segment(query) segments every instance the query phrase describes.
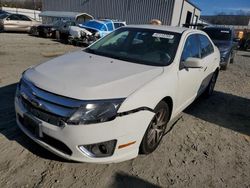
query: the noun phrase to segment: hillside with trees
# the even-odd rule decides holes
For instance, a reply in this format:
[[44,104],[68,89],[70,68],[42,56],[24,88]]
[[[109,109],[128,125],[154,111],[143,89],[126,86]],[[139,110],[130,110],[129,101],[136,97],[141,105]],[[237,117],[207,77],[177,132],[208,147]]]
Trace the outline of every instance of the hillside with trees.
[[17,8],[23,8],[30,9],[41,10],[42,8],[42,0],[0,0],[0,7],[4,6],[8,7]]

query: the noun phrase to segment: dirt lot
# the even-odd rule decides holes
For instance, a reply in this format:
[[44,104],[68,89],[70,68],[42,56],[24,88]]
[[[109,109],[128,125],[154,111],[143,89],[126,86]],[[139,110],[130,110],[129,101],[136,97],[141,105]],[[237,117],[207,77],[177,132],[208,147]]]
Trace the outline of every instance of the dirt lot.
[[162,143],[156,152],[148,156],[140,156],[133,160],[117,164],[101,165],[69,162],[57,157],[36,144],[23,134],[16,126],[13,102],[16,84],[22,72],[28,67],[48,60],[48,55],[50,51],[58,53],[79,50],[75,47],[61,44],[50,40],[31,37],[25,34],[0,33],[0,152],[0,187],[137,187],[215,187],[250,188],[250,52],[238,52],[234,62],[227,71],[222,71],[219,76],[216,91],[210,99],[199,99],[185,111],[182,118],[164,138]]

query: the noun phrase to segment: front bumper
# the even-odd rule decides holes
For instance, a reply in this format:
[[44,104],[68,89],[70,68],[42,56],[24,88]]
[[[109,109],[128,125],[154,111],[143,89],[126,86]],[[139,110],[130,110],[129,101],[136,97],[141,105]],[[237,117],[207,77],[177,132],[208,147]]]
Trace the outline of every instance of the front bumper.
[[[119,162],[135,158],[138,154],[140,143],[146,130],[149,123],[153,117],[154,113],[147,111],[142,111],[120,117],[118,117],[112,121],[102,123],[86,125],[65,125],[64,127],[60,127],[50,124],[39,119],[33,116],[33,118],[38,120],[42,122],[40,128],[43,134],[52,139],[53,144],[49,144],[52,142],[47,142],[42,138],[36,136],[23,125],[20,120],[24,115],[27,111],[17,97],[15,99],[15,106],[17,118],[17,123],[21,130],[29,137],[37,143],[42,146],[48,150],[61,157],[66,159],[71,160],[82,162],[99,163],[112,163]],[[97,158],[88,156],[86,153],[82,152],[79,148],[80,145],[86,145],[98,143],[116,139],[117,141],[113,155],[109,157]],[[54,146],[54,143],[58,141],[63,144],[72,152],[65,152],[61,150]],[[135,141],[134,144],[124,148],[120,148],[118,146]]]

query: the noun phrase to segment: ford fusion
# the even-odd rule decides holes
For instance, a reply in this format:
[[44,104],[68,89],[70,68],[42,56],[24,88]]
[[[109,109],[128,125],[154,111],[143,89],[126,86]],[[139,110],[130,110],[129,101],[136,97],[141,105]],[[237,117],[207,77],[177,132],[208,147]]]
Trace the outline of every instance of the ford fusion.
[[118,29],[85,49],[62,56],[30,68],[24,72],[16,91],[15,103],[17,122],[21,130],[33,140],[45,148],[59,156],[71,160],[84,162],[103,163],[109,163],[118,162],[135,158],[139,153],[148,154],[154,151],[158,146],[162,139],[167,127],[178,118],[180,113],[201,94],[210,96],[213,92],[219,69],[220,53],[208,36],[202,31],[174,27],[146,25],[139,26],[129,26]]

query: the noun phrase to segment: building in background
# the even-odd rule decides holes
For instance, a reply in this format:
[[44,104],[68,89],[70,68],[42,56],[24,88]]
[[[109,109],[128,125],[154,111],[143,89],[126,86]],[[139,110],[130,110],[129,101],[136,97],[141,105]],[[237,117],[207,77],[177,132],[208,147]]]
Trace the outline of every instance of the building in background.
[[[197,23],[200,17],[201,10],[196,6],[187,0],[118,0],[69,0],[43,0],[42,3],[43,11],[52,11],[59,12],[57,11],[72,12],[85,12],[92,15],[96,18],[105,18],[123,20],[127,22],[127,24],[147,24],[150,20],[155,19],[161,20],[163,24],[168,25],[177,26],[181,26],[184,24],[190,24]],[[57,19],[60,19],[59,15]]]

